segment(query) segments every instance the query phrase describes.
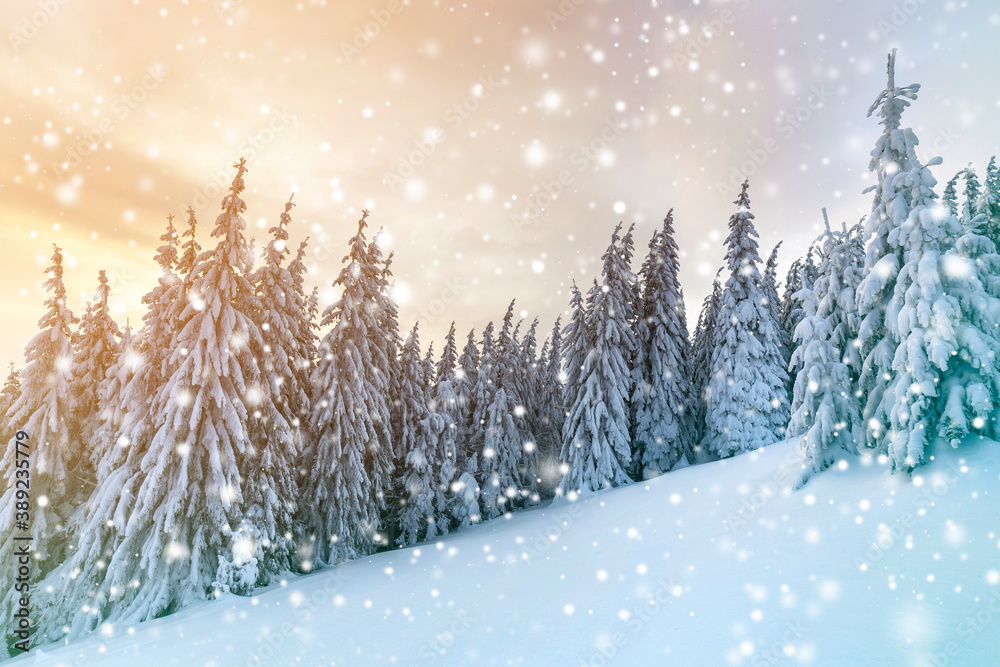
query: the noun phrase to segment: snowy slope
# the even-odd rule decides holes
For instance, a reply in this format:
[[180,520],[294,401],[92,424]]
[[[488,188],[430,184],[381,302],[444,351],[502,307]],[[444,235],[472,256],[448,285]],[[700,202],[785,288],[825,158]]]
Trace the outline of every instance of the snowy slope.
[[230,597],[129,629],[115,628],[66,647],[48,647],[8,664],[229,666],[234,665],[693,665],[1000,665],[1000,445],[976,439],[957,451],[945,451],[909,481],[890,474],[876,461],[847,458],[845,467],[818,475],[802,492],[790,493],[800,456],[794,443],[783,443],[733,459],[675,471],[655,480],[477,526],[433,544],[387,553],[298,579],[250,599]]

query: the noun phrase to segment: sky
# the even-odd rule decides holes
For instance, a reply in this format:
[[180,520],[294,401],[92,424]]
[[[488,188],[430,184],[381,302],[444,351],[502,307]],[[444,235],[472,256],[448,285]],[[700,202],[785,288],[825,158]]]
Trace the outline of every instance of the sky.
[[943,156],[935,173],[942,182],[971,161],[982,169],[999,144],[1000,7],[994,3],[915,0],[699,0],[513,0],[458,3],[411,0],[265,2],[261,0],[132,0],[5,0],[0,7],[0,143],[0,237],[7,259],[0,265],[1,359],[23,364],[23,350],[44,310],[42,286],[54,243],[64,248],[70,307],[79,315],[97,286],[98,270],[108,270],[114,316],[138,329],[143,312],[140,301],[159,275],[153,256],[170,214],[182,225],[189,205],[197,213],[201,245],[207,244],[236,160],[247,158],[246,221],[260,251],[289,196],[295,192],[291,243],[310,237],[308,284],[319,286],[324,304],[336,298],[331,286],[363,208],[371,210],[371,232],[384,227],[383,244],[395,252],[393,266],[403,331],[420,319],[422,339],[441,339],[453,319],[461,336],[501,317],[513,297],[517,313],[547,329],[568,304],[571,280],[586,287],[600,271],[600,258],[617,223],[636,224],[637,266],[654,229],[673,208],[690,325],[724,255],[723,242],[737,183],[747,176],[764,258],[779,240],[781,275],[821,230],[823,206],[834,223],[858,221],[870,207],[868,160],[880,128],[865,112],[885,85],[886,53],[898,47],[897,82],[924,86],[902,121],[916,130],[924,157]]

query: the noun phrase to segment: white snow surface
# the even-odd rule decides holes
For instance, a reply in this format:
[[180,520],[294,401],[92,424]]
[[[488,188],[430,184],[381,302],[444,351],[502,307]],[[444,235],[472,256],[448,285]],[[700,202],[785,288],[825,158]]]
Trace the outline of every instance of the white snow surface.
[[790,491],[800,472],[801,452],[793,440],[723,461],[677,470],[653,480],[521,512],[416,547],[383,553],[288,581],[248,598],[230,596],[129,628],[106,628],[68,646],[46,646],[9,664],[217,667],[251,665],[684,665],[898,665],[903,666],[1000,665],[1000,446],[975,437],[956,450],[938,446],[936,457],[907,480],[873,458],[846,457],[796,493]]

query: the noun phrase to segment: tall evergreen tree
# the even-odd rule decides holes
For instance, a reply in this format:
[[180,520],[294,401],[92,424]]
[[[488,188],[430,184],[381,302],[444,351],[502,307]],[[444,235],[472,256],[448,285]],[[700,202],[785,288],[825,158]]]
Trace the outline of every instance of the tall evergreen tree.
[[539,480],[539,492],[542,498],[547,498],[553,495],[561,479],[560,464],[561,435],[565,412],[562,397],[564,374],[561,367],[562,343],[561,319],[557,318],[539,361],[539,406],[538,429],[536,434]]
[[[69,524],[78,548],[50,577],[51,585],[43,587],[45,592],[42,607],[45,611],[38,620],[40,634],[51,639],[62,639],[64,626],[70,637],[78,636],[102,622],[108,612],[108,588],[100,585],[108,571],[106,565],[124,539],[125,525],[130,515],[136,489],[142,478],[141,463],[154,428],[155,392],[162,382],[163,359],[170,348],[171,329],[169,312],[180,291],[180,283],[175,274],[177,235],[169,223],[156,257],[163,271],[158,286],[141,300],[149,307],[143,338],[133,339],[128,328],[122,340],[121,353],[109,369],[97,397],[100,408],[100,423],[94,437],[95,445],[94,460],[100,482],[88,501],[78,507]],[[89,608],[92,613],[78,613],[81,608]]]
[[309,387],[304,376],[302,365],[310,351],[301,349],[304,340],[311,336],[312,332],[300,332],[300,327],[309,326],[306,301],[302,291],[301,256],[287,267],[283,266],[285,255],[291,254],[288,248],[288,228],[292,221],[291,210],[294,205],[290,196],[276,225],[268,230],[272,237],[264,250],[264,264],[253,273],[252,280],[259,305],[255,320],[260,329],[262,338],[261,363],[267,388],[277,408],[288,424],[292,426],[292,434],[296,452],[300,451],[302,435],[298,427],[309,405],[308,394]]
[[80,435],[80,441],[87,453],[87,475],[94,470],[103,452],[95,444],[95,435],[102,417],[100,403],[93,398],[101,396],[101,389],[110,368],[117,362],[121,352],[121,332],[111,315],[109,306],[110,288],[105,270],[100,270],[99,275],[99,284],[94,301],[90,302],[74,337],[74,359],[71,386],[73,405],[73,422]]
[[803,305],[805,316],[794,333],[798,346],[792,356],[800,369],[795,379],[792,411],[788,431],[789,436],[802,436],[802,446],[806,456],[805,468],[798,482],[799,486],[832,463],[837,448],[855,452],[857,445],[852,431],[860,425],[860,406],[857,389],[860,361],[855,342],[858,323],[853,295],[860,281],[864,258],[858,233],[830,231],[829,224],[817,243],[820,249],[819,274],[813,285],[803,287],[797,297]]
[[635,358],[642,362],[634,367],[635,385],[632,402],[635,418],[633,456],[640,459],[636,479],[648,478],[669,470],[683,458],[691,456],[692,425],[689,413],[693,399],[685,310],[678,278],[679,264],[671,210],[665,218],[662,229],[655,232],[649,244],[649,251],[641,271],[643,288],[640,317],[637,327],[640,353]]
[[[187,284],[190,280],[192,271],[201,253],[202,249],[196,238],[197,222],[195,212],[189,205],[187,210],[188,216],[188,228],[181,234],[184,240],[181,246],[183,253],[179,260],[174,253],[171,266],[176,268],[179,275]],[[162,236],[160,240],[165,240]]]
[[400,489],[396,492],[400,502],[398,522],[400,530],[395,542],[400,546],[408,546],[434,535],[436,487],[435,470],[438,465],[433,439],[427,437],[428,391],[424,366],[419,345],[418,325],[414,325],[403,346],[400,357],[401,373],[399,385],[399,399],[402,418],[399,423],[400,431],[395,434],[403,455],[400,467]]
[[718,312],[721,300],[721,288],[717,272],[711,292],[705,297],[696,327],[692,337],[691,352],[692,379],[694,398],[692,419],[694,426],[693,431],[694,455],[696,460],[703,452],[700,444],[705,434],[705,418],[710,388],[709,383],[712,371],[712,358],[717,327]]
[[[1000,312],[994,289],[996,260],[992,243],[976,233],[972,220],[966,229],[937,203],[929,167],[940,163],[939,157],[922,164],[914,152],[918,141],[911,130],[893,130],[893,148],[907,154],[906,169],[887,176],[893,196],[887,214],[895,224],[883,254],[874,263],[870,246],[867,266],[873,268],[858,288],[858,308],[868,315],[861,328],[869,340],[864,349],[871,350],[863,368],[862,389],[867,392],[866,418],[868,441],[886,453],[894,470],[908,471],[925,461],[929,444],[936,435],[944,435],[955,447],[969,431],[991,432],[997,386],[997,343],[995,313]],[[881,309],[884,314],[881,328],[872,327],[871,316]],[[885,109],[894,96],[884,93],[880,100],[884,116],[890,112]],[[893,60],[889,59],[889,89],[893,89]]]
[[[41,612],[37,621],[39,635],[50,640],[78,637],[111,617],[144,618],[146,611],[141,604],[123,616],[118,606],[136,602],[136,589],[122,587],[133,580],[123,573],[138,550],[134,544],[144,536],[136,533],[147,516],[133,518],[137,492],[154,460],[146,460],[159,418],[157,393],[165,381],[165,372],[176,331],[175,314],[178,302],[184,302],[181,281],[174,272],[177,240],[168,227],[155,258],[162,271],[157,285],[141,299],[147,308],[141,333],[124,346],[115,365],[110,369],[100,397],[101,423],[95,436],[98,453],[97,476],[101,482],[85,505],[81,505],[72,517],[71,527],[76,538],[76,548],[65,562],[51,573],[46,586],[41,586]],[[130,533],[130,523],[132,543],[122,547]],[[171,555],[184,548],[178,543]],[[148,564],[155,571],[154,561]]]
[[863,418],[866,425],[866,442],[871,447],[880,447],[886,435],[888,406],[883,404],[889,380],[893,377],[893,358],[898,341],[887,325],[897,314],[888,310],[891,304],[896,280],[903,262],[903,249],[899,241],[899,229],[906,220],[912,207],[910,191],[898,176],[912,172],[915,153],[916,138],[911,129],[901,129],[901,114],[916,98],[920,88],[919,83],[900,87],[895,84],[895,49],[888,57],[888,85],[868,110],[868,116],[878,112],[883,130],[873,150],[869,167],[876,177],[876,184],[865,192],[874,191],[872,208],[865,225],[865,234],[868,239],[865,266],[865,279],[859,287],[857,302],[859,315],[862,319],[859,329],[859,339],[864,360],[860,388],[863,394]]
[[8,411],[16,402],[21,393],[20,373],[15,370],[14,362],[9,362],[10,370],[3,387],[0,391],[0,422],[0,442],[8,442],[10,438],[14,436],[14,432],[10,432],[10,422],[6,415]]
[[[252,319],[258,304],[250,278],[252,267],[242,214],[247,209],[243,200],[245,161],[241,159],[211,236],[218,238],[216,248],[202,252],[192,271],[190,297],[182,313],[165,366],[171,373],[157,393],[156,431],[142,461],[143,478],[137,486],[124,537],[108,564],[108,573],[100,585],[108,610],[108,619],[145,620],[223,589],[245,595],[258,583],[266,583],[271,562],[288,560],[283,536],[290,527],[285,493],[276,469],[260,469],[247,463],[257,457],[268,462],[272,448],[287,452],[293,447],[287,426],[262,384],[263,379],[257,355],[262,348],[261,332]],[[264,422],[273,438],[253,437]]]
[[[43,287],[50,297],[45,301],[46,312],[39,321],[40,332],[28,343],[25,352],[26,366],[21,375],[21,394],[6,413],[15,435],[9,440],[0,463],[5,482],[0,502],[0,518],[5,529],[0,535],[0,565],[3,575],[0,580],[13,583],[17,575],[19,542],[16,538],[30,531],[33,562],[32,571],[42,578],[62,560],[68,549],[64,527],[81,493],[91,482],[76,476],[75,471],[85,467],[84,455],[77,443],[77,432],[70,418],[73,401],[71,383],[73,362],[72,329],[77,320],[67,307],[62,250],[54,245],[52,264],[45,270],[49,276]],[[28,529],[14,530],[15,520],[23,520],[15,482],[19,477],[18,459],[24,460],[25,453],[31,470],[30,493],[34,501]],[[20,595],[10,584],[0,594],[0,611],[5,619],[11,618]],[[17,431],[27,435],[27,448],[17,449]],[[0,655],[8,653],[12,644],[5,630]],[[43,496],[48,502],[38,502]]]
[[488,520],[509,512],[519,506],[525,484],[523,477],[521,456],[523,443],[522,432],[515,420],[516,405],[508,398],[507,388],[500,386],[496,390],[486,411],[484,440],[479,465],[480,502],[483,517]]
[[784,291],[782,299],[780,317],[780,326],[785,331],[793,333],[804,315],[800,302],[795,298],[795,294],[804,287],[811,287],[816,277],[816,266],[814,260],[814,249],[811,245],[805,255],[795,260],[792,264],[786,276]]
[[951,215],[956,216],[958,215],[957,189],[957,182],[962,172],[960,172],[947,182],[942,198],[942,202],[948,209]]
[[739,210],[730,218],[726,262],[730,273],[721,296],[716,329],[706,417],[706,431],[703,444],[711,454],[724,458],[760,448],[781,439],[788,417],[788,404],[785,389],[787,378],[776,340],[776,329],[763,287],[759,267],[760,259],[746,181],[735,203]]
[[578,307],[573,310],[573,331],[587,331],[573,343],[568,362],[575,365],[584,357],[582,370],[573,369],[575,395],[564,426],[561,460],[569,467],[560,485],[560,494],[585,493],[612,486],[619,486],[630,482],[627,472],[631,464],[630,421],[629,400],[633,386],[629,363],[637,348],[632,323],[627,320],[632,273],[619,242],[620,224],[612,234],[612,242],[603,256],[603,286],[592,291],[588,314]]
[[976,203],[979,199],[981,194],[981,187],[973,164],[969,163],[963,171],[965,184],[964,193],[965,199],[963,203],[962,209],[957,217],[960,219],[973,219],[976,215]]
[[992,240],[980,232],[979,225],[974,222],[963,228],[953,247],[946,250],[940,263],[941,292],[959,314],[952,332],[945,327],[935,327],[934,332],[943,338],[946,348],[928,343],[933,361],[943,370],[935,412],[938,416],[937,433],[954,447],[959,446],[963,438],[974,431],[995,438],[1000,431],[997,421],[1000,390],[1000,345],[997,332],[1000,328],[1000,257]]
[[[15,371],[14,363],[10,361],[10,372],[0,393],[0,442],[7,443],[15,436],[17,428],[13,426],[7,417],[7,413],[20,396],[20,374]],[[4,478],[0,483],[0,498],[7,489],[8,481]]]
[[455,391],[457,399],[456,420],[456,470],[459,474],[467,470],[474,473],[476,469],[467,467],[473,452],[471,447],[479,426],[474,422],[475,406],[475,391],[477,386],[480,361],[480,355],[476,340],[476,332],[473,328],[468,334],[467,341],[458,360],[455,378]]
[[995,245],[1000,244],[1000,171],[996,164],[995,156],[990,159],[987,167],[981,193],[973,208],[975,214],[984,216],[984,223],[978,228],[978,233],[990,239]]
[[299,388],[303,389],[302,403],[294,407],[298,418],[298,425],[303,441],[308,437],[310,406],[310,378],[317,360],[318,339],[316,333],[318,326],[316,320],[317,302],[318,296],[315,287],[309,295],[305,293],[304,278],[307,271],[304,261],[308,238],[300,243],[295,257],[287,267],[292,281],[292,293],[295,306],[293,315],[296,319],[295,332],[296,343],[293,347],[296,355],[290,362],[292,373]]
[[325,311],[321,326],[334,325],[320,345],[318,366],[313,375],[313,411],[310,422],[314,433],[302,459],[306,474],[302,520],[306,538],[313,541],[315,563],[332,563],[372,553],[383,540],[380,534],[393,465],[389,409],[389,348],[385,342],[388,331],[380,328],[396,314],[386,311],[387,262],[367,245],[364,233],[368,212],[364,211],[341,272],[333,286],[344,289],[339,299]]
[[462,471],[450,487],[449,511],[452,525],[460,529],[479,523],[482,519],[479,499],[480,489],[472,470],[477,469],[476,454],[472,453],[470,460],[466,462],[466,470]]
[[766,262],[762,285],[766,301],[778,338],[779,351],[782,358],[782,366],[787,370],[792,350],[792,331],[786,330],[783,324],[781,316],[782,306],[778,292],[777,275],[778,252],[782,244],[780,241],[773,249]]
[[436,534],[448,534],[452,520],[451,511],[451,488],[459,471],[457,467],[457,439],[460,410],[457,388],[457,365],[458,354],[454,321],[446,337],[444,349],[435,369],[433,386],[430,390],[429,411],[426,423],[422,425],[425,436],[429,441],[437,464],[434,474],[434,519],[433,526]]
[[494,339],[494,324],[490,321],[483,332],[480,347],[480,363],[476,375],[476,382],[472,389],[471,402],[473,407],[467,434],[466,446],[468,453],[466,460],[471,461],[474,453],[477,469],[465,468],[475,475],[478,485],[482,488],[485,480],[483,468],[485,437],[489,422],[488,411],[496,391],[496,356],[497,352]]
[[477,478],[480,488],[480,500],[483,518],[491,519],[521,506],[525,499],[530,499],[535,489],[534,441],[527,429],[523,399],[519,392],[517,379],[520,372],[521,352],[513,325],[513,300],[504,317],[494,350],[487,359],[485,336],[484,342],[483,365],[479,373],[479,384],[482,388],[476,395],[477,412],[483,425],[482,446],[477,448],[479,469]]

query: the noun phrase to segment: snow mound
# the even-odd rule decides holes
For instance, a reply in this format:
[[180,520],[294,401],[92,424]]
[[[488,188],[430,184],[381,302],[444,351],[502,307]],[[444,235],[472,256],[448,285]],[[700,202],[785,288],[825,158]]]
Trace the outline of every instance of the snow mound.
[[887,464],[871,458],[845,458],[793,494],[802,459],[797,443],[785,442],[729,460],[677,470],[652,481],[520,513],[465,530],[430,544],[384,553],[290,581],[249,598],[230,596],[131,628],[107,627],[69,646],[51,646],[9,664],[242,666],[247,665],[660,665],[927,665],[1000,665],[1000,449],[990,440],[970,439],[958,451],[947,448],[909,479],[887,473]]

